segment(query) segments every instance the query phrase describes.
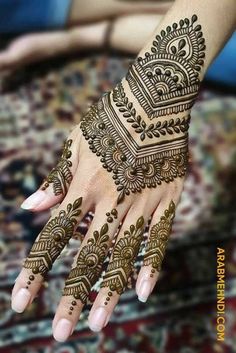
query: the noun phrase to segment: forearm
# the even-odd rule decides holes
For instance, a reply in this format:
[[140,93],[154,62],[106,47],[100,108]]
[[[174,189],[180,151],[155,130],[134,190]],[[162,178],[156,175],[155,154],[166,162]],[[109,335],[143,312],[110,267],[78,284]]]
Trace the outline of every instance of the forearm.
[[201,25],[202,36],[205,40],[205,47],[206,45],[204,63],[201,72],[201,76],[203,76],[208,67],[219,52],[235,29],[236,23],[236,4],[235,0],[224,0],[220,1],[216,0],[176,0],[171,8],[163,18],[146,44],[140,52],[140,56],[144,56],[145,52],[150,51],[150,47],[156,35],[159,35],[161,30],[165,30],[168,26],[172,27],[173,23],[177,23],[179,29],[179,21],[186,18],[190,20],[194,14],[198,17],[197,24]]
[[214,0],[204,1],[204,8],[202,1],[198,0],[177,0],[174,5],[161,22],[130,68],[126,76],[122,81],[121,90],[133,104],[139,115],[149,124],[148,131],[144,123],[146,132],[155,129],[159,126],[159,122],[154,126],[149,121],[156,122],[156,118],[163,120],[163,117],[172,123],[173,119],[179,123],[178,119],[188,115],[198,93],[200,83],[208,67],[233,31],[235,22],[236,5],[234,0],[226,0],[219,3]]

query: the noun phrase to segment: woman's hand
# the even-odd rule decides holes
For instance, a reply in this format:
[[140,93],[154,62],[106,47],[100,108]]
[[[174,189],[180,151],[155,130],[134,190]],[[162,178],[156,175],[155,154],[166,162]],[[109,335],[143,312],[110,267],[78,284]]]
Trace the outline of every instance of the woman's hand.
[[61,203],[41,232],[35,242],[14,287],[12,295],[12,307],[20,313],[33,301],[46,275],[56,259],[72,237],[76,227],[88,211],[94,210],[94,218],[75,258],[64,289],[53,323],[53,330],[55,338],[60,341],[67,339],[75,327],[92,287],[101,276],[105,259],[110,254],[109,264],[104,273],[100,290],[90,312],[89,323],[91,329],[97,331],[106,325],[120,296],[125,289],[143,238],[144,228],[151,217],[151,223],[143,263],[137,280],[136,289],[139,300],[146,301],[156,283],[170,234],[176,206],[179,201],[187,168],[188,156],[188,131],[190,119],[190,110],[197,94],[200,82],[200,72],[204,62],[205,45],[201,27],[197,22],[197,16],[193,15],[190,19],[181,20],[162,30],[129,69],[127,76],[110,93],[106,93],[84,116],[79,126],[75,127],[65,143],[61,159],[37,192],[24,202],[23,207],[35,211],[40,211]]

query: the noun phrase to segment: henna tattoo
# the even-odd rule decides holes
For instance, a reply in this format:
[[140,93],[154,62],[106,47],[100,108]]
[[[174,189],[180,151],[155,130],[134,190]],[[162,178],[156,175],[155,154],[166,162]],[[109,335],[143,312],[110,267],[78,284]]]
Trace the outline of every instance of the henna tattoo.
[[53,218],[48,222],[40,233],[38,237],[33,245],[29,254],[24,264],[24,268],[29,269],[33,272],[29,277],[28,286],[35,279],[34,275],[39,274],[44,277],[51,268],[53,263],[67,244],[73,235],[74,230],[77,223],[77,217],[80,215],[81,211],[82,198],[78,198],[73,204],[69,203],[67,206],[66,210],[60,210],[59,215]]
[[79,253],[77,258],[75,267],[71,271],[65,283],[63,294],[65,296],[73,296],[74,299],[72,300],[69,312],[69,315],[72,315],[73,309],[76,304],[77,306],[77,300],[80,300],[84,305],[86,302],[92,287],[98,279],[101,273],[103,264],[105,259],[107,255],[109,242],[109,234],[108,236],[109,227],[108,223],[110,223],[117,219],[118,213],[116,209],[112,209],[112,211],[106,213],[107,218],[107,222],[101,227],[100,231],[94,231],[93,236],[89,238],[86,244],[81,249]]
[[130,229],[124,232],[124,236],[117,240],[113,249],[112,256],[103,279],[101,286],[101,288],[108,288],[108,295],[104,303],[106,305],[107,305],[113,293],[122,294],[126,286],[133,267],[134,262],[139,250],[142,239],[143,232],[144,228],[144,219],[145,218],[141,217],[137,220],[136,225],[131,225]]
[[122,83],[121,83],[116,86],[113,92],[113,99],[120,112],[122,113],[124,118],[126,118],[127,122],[131,123],[131,126],[134,128],[135,132],[140,134],[140,138],[143,142],[146,136],[149,138],[158,137],[168,134],[172,135],[174,133],[187,132],[189,127],[190,120],[190,116],[174,119],[173,118],[168,120],[163,121],[159,121],[155,124],[152,123],[148,125],[141,117],[141,116],[136,114],[136,110],[133,105],[133,103],[129,101],[124,91]]
[[[109,172],[113,172],[113,178],[119,193],[117,203],[122,202],[127,194],[139,192],[146,187],[155,188],[163,182],[171,182],[178,177],[182,177],[186,174],[188,158],[188,132],[190,117],[188,113],[183,116],[168,117],[169,114],[176,114],[190,109],[196,96],[200,82],[200,72],[204,62],[204,55],[205,46],[200,24],[196,26],[197,16],[193,15],[191,19],[180,20],[179,24],[174,24],[161,32],[155,39],[151,48],[151,53],[146,53],[144,58],[138,58],[131,67],[126,77],[128,83],[125,87],[131,89],[130,95],[134,95],[135,101],[130,101],[125,92],[122,83],[117,85],[113,92],[105,94],[89,111],[82,119],[81,128],[84,136],[90,146],[91,151],[100,157],[103,167]],[[165,120],[159,120],[155,123],[147,123],[137,112],[141,108],[134,105],[138,102],[150,119],[167,115]]]
[[179,24],[175,23],[163,30],[156,37],[151,48],[152,53],[146,52],[144,58],[140,57],[133,64],[127,74],[126,78],[132,92],[150,119],[173,113],[181,112],[191,108],[198,92],[200,81],[199,74],[204,63],[205,52],[205,40],[199,24],[195,25],[198,16],[193,15],[191,19],[180,20]]
[[52,184],[54,193],[57,197],[57,195],[66,194],[68,187],[71,182],[73,177],[70,169],[72,166],[72,162],[68,159],[70,159],[72,154],[70,149],[72,142],[71,138],[64,143],[64,145],[61,157],[56,167],[52,169],[41,187],[42,191],[49,187],[49,184]]
[[155,141],[151,144],[140,146],[121,122],[112,104],[111,98],[111,94],[106,94],[100,100],[97,105],[92,106],[81,122],[81,128],[84,135],[90,146],[91,151],[95,153],[99,156],[103,166],[108,172],[113,172],[113,178],[117,187],[119,194],[117,202],[121,203],[127,194],[139,192],[146,187],[153,188],[159,185],[163,182],[171,182],[177,177],[181,177],[185,175],[187,169],[188,153],[187,141],[188,136],[185,132],[179,137],[173,137],[169,140],[159,142]]
[[160,272],[162,263],[169,238],[171,231],[172,224],[175,214],[175,204],[172,200],[168,208],[164,211],[164,215],[161,217],[159,222],[152,227],[150,233],[150,237],[147,243],[146,250],[144,257],[143,265],[146,266],[150,265],[152,266],[150,277],[154,277],[153,276],[155,272]]

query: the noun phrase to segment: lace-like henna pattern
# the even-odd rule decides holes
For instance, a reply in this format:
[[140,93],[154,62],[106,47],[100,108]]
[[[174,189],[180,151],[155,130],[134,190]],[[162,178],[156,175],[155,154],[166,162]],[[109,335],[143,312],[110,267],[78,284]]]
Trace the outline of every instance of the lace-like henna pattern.
[[105,274],[102,282],[101,287],[105,288],[109,288],[108,295],[104,303],[106,305],[107,305],[114,291],[120,295],[125,289],[128,282],[129,277],[133,268],[134,262],[139,250],[142,239],[144,228],[144,219],[145,218],[141,217],[137,220],[136,225],[131,225],[129,230],[125,231],[123,237],[118,240],[115,244],[110,261]]
[[66,194],[68,187],[72,180],[72,174],[70,169],[72,166],[72,162],[69,160],[72,154],[70,149],[72,142],[71,138],[64,143],[64,145],[61,157],[56,167],[52,169],[41,187],[42,190],[45,190],[51,183],[53,186],[53,191],[56,196],[62,194]]
[[180,20],[179,24],[175,23],[163,30],[156,37],[151,48],[152,53],[146,52],[144,58],[139,57],[130,68],[126,77],[132,92],[150,119],[173,113],[178,113],[187,110],[191,108],[198,92],[200,82],[199,78],[199,74],[204,63],[205,52],[205,40],[199,24],[195,25],[198,16],[193,15],[191,19]]
[[134,107],[132,102],[130,102],[126,96],[122,83],[121,83],[116,86],[113,92],[113,99],[120,112],[122,113],[124,118],[126,118],[127,122],[131,123],[131,126],[134,128],[135,132],[140,134],[140,138],[142,141],[145,140],[146,136],[149,138],[158,137],[168,134],[171,135],[174,133],[178,133],[183,132],[187,133],[189,127],[190,119],[190,115],[185,117],[160,121],[154,124],[152,123],[148,125],[141,117],[141,116],[136,114],[136,110]]
[[94,231],[93,235],[82,248],[79,253],[78,257],[76,261],[76,265],[71,271],[67,280],[66,281],[64,290],[62,295],[69,296],[73,296],[75,300],[72,300],[71,305],[69,311],[69,315],[71,315],[77,302],[76,300],[80,300],[85,305],[88,297],[92,287],[96,282],[98,280],[101,273],[103,264],[108,252],[109,237],[108,235],[109,227],[108,223],[112,223],[116,219],[118,214],[116,209],[111,210],[113,211],[107,213],[107,223],[105,223],[99,231]]
[[169,206],[165,211],[163,216],[161,216],[160,221],[152,227],[150,233],[150,237],[147,243],[146,250],[144,257],[143,265],[146,266],[151,265],[152,269],[151,272],[150,277],[152,277],[156,271],[160,272],[162,263],[169,238],[171,231],[172,224],[175,214],[175,204],[172,200]]
[[172,139],[158,142],[157,139],[151,144],[141,146],[136,142],[134,137],[126,130],[115,110],[112,104],[111,93],[104,95],[97,105],[92,106],[81,122],[81,127],[83,134],[88,141],[91,151],[95,153],[99,156],[104,168],[109,172],[113,172],[113,177],[119,193],[117,203],[123,202],[125,195],[130,195],[130,191],[134,193],[139,192],[146,187],[153,188],[159,185],[163,182],[171,182],[177,177],[181,177],[185,175],[187,169],[188,155],[188,150],[187,143],[188,137],[187,132],[178,137],[171,136]]
[[67,244],[73,235],[74,230],[77,223],[77,217],[80,215],[81,211],[82,198],[78,198],[80,199],[75,200],[73,204],[69,203],[66,210],[60,210],[59,215],[50,220],[45,226],[34,243],[28,256],[24,264],[24,268],[30,269],[33,273],[29,277],[28,286],[35,279],[34,275],[39,274],[44,277],[51,268],[53,263]]

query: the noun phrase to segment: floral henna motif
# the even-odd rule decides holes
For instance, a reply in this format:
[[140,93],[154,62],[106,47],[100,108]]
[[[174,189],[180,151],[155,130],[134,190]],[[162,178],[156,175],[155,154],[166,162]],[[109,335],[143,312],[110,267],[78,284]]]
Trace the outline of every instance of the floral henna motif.
[[103,264],[108,252],[109,237],[108,233],[109,229],[108,223],[112,223],[116,219],[118,214],[116,209],[114,209],[106,214],[107,218],[107,222],[102,227],[100,231],[94,231],[93,235],[82,248],[79,253],[78,257],[76,261],[76,265],[71,271],[67,280],[66,281],[64,290],[62,295],[69,296],[73,296],[74,299],[72,300],[69,312],[69,315],[71,315],[73,311],[74,307],[77,303],[76,300],[80,300],[84,305],[86,302],[92,287],[96,282],[98,280],[102,270]]
[[187,132],[189,127],[190,119],[190,115],[185,117],[160,121],[154,124],[152,123],[148,125],[141,117],[141,116],[136,114],[136,110],[134,107],[132,102],[130,102],[126,96],[122,83],[121,83],[116,86],[113,92],[113,99],[120,112],[122,113],[124,118],[126,118],[127,122],[131,123],[131,126],[134,128],[135,132],[140,134],[140,138],[143,142],[146,137],[150,138],[163,136],[167,134],[171,135],[174,133]]
[[161,216],[160,221],[151,228],[150,235],[146,248],[143,265],[146,266],[151,265],[152,268],[150,276],[153,277],[153,275],[156,271],[160,272],[162,263],[169,238],[171,231],[172,224],[175,214],[175,205],[172,200],[169,206],[165,211],[163,216]]
[[133,265],[139,250],[142,239],[144,228],[144,219],[145,218],[141,217],[137,220],[136,225],[131,225],[129,230],[124,232],[124,236],[117,241],[114,246],[111,259],[108,266],[102,282],[101,286],[109,289],[107,298],[103,304],[107,305],[114,291],[115,293],[122,294],[125,289],[128,282],[129,277],[133,268]]
[[30,253],[24,263],[24,267],[32,271],[32,275],[29,276],[29,280],[27,284],[30,285],[34,279],[36,274],[40,274],[41,276],[45,276],[47,272],[51,269],[53,263],[67,244],[73,235],[77,223],[77,219],[81,212],[80,208],[82,203],[82,198],[78,198],[80,199],[75,200],[73,204],[69,203],[66,210],[61,210],[58,216],[55,217],[48,222],[40,233],[38,237],[32,247]]
[[71,172],[72,162],[68,159],[70,159],[72,154],[70,149],[72,142],[71,138],[64,143],[64,145],[61,157],[56,167],[52,169],[41,187],[42,190],[45,190],[48,186],[49,188],[49,184],[52,184],[54,193],[57,197],[57,195],[66,194],[68,187],[71,182],[73,177]]
[[193,15],[191,19],[180,20],[179,24],[175,23],[163,30],[156,37],[151,48],[152,53],[146,52],[144,58],[139,57],[130,68],[126,77],[132,92],[150,119],[184,111],[189,110],[192,106],[199,90],[200,80],[200,72],[204,62],[205,52],[205,40],[199,24],[195,25],[198,16]]

